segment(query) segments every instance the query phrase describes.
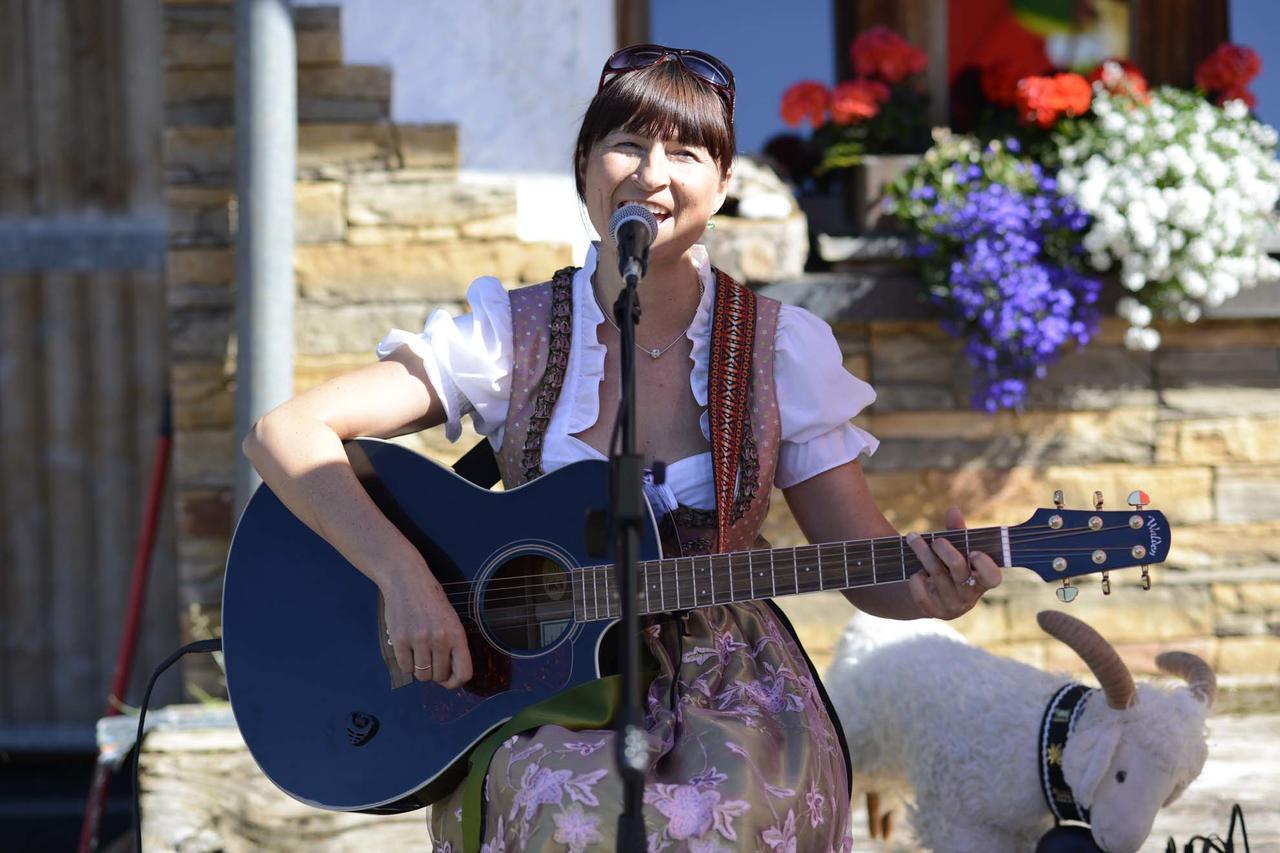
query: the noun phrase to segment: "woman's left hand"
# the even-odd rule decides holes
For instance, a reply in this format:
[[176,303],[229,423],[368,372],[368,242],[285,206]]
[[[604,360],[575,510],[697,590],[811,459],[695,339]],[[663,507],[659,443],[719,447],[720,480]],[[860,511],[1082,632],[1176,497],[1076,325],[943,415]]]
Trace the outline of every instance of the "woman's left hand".
[[[919,609],[929,617],[948,620],[957,618],[971,609],[985,592],[999,585],[1004,577],[1001,567],[986,553],[975,551],[966,556],[943,537],[930,542],[920,534],[912,533],[907,536],[908,543],[926,569],[912,575],[908,584],[912,598]],[[960,510],[955,506],[946,511],[944,525],[949,530],[962,529],[966,526]]]

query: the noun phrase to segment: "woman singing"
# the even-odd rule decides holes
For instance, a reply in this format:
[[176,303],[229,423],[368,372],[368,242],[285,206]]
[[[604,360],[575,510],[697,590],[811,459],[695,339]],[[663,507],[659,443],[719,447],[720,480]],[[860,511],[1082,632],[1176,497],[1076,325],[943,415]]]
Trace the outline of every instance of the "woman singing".
[[[578,193],[593,226],[603,235],[616,208],[641,203],[659,220],[642,289],[643,322],[637,327],[637,448],[647,462],[666,461],[665,481],[646,480],[646,493],[664,536],[664,552],[693,556],[755,547],[773,486],[780,487],[800,527],[812,543],[898,535],[868,491],[859,461],[878,441],[849,420],[875,399],[870,386],[846,372],[831,327],[805,310],[756,296],[716,270],[699,239],[726,197],[735,146],[733,76],[724,63],[706,53],[639,44],[611,55],[581,125],[572,161]],[[493,277],[478,278],[467,291],[471,312],[457,319],[436,311],[420,335],[393,329],[378,346],[379,362],[308,391],[263,417],[244,443],[245,452],[284,504],[380,586],[391,643],[401,670],[455,689],[471,679],[472,665],[462,625],[422,555],[379,513],[351,471],[341,441],[356,436],[391,437],[442,424],[455,440],[464,414],[493,445],[508,488],[578,460],[607,458],[619,396],[619,335],[610,310],[622,287],[615,247],[605,240],[592,246],[582,268],[561,270],[543,284],[508,291]],[[837,722],[793,631],[769,601],[757,601],[685,610],[647,620],[642,636],[656,674],[648,685],[645,723],[651,755],[644,797],[650,850],[840,850],[848,837],[849,770]],[[611,847],[622,796],[610,730],[577,730],[549,723],[510,737],[495,751],[484,778],[483,850],[579,850]],[[1002,580],[992,558],[910,536],[911,547],[925,568],[903,583],[846,591],[850,603],[873,614],[899,619],[956,618]],[[432,808],[431,829],[439,851],[463,849],[462,787]],[[716,446],[710,422],[747,385],[736,445]],[[751,355],[741,382],[712,382],[712,363],[729,348]],[[733,504],[718,515],[715,450],[737,461],[735,479],[721,485]],[[750,314],[750,335],[733,333],[743,314]],[[945,521],[951,529],[965,526],[954,508]]]

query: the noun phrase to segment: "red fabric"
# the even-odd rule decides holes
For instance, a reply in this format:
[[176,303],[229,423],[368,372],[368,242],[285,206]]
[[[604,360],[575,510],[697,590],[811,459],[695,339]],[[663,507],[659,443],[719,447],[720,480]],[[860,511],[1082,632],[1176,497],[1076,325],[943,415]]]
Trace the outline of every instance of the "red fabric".
[[948,23],[948,80],[953,83],[958,73],[970,66],[987,67],[1005,64],[1017,69],[1025,69],[1025,74],[1034,74],[1048,69],[1051,64],[1046,56],[1044,39],[1029,31],[1012,16],[1009,0],[950,0]]

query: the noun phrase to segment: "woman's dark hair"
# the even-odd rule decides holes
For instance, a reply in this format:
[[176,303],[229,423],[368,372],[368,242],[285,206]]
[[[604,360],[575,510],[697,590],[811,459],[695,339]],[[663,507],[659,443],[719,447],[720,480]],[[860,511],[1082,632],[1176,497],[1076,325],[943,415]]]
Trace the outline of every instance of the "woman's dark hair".
[[736,145],[733,125],[726,102],[716,90],[675,61],[668,61],[620,75],[607,82],[592,100],[585,113],[575,147],[573,166],[578,197],[585,202],[585,190],[582,165],[593,146],[610,133],[620,130],[648,137],[673,138],[686,144],[704,147],[718,165],[722,176],[726,174],[731,165]]

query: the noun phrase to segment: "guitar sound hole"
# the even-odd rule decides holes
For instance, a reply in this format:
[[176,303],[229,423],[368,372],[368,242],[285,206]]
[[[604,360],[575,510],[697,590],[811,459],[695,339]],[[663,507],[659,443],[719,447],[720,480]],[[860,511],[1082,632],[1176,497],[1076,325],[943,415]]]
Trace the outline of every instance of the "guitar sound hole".
[[541,554],[526,554],[514,558],[499,566],[489,579],[482,598],[482,617],[489,634],[499,643],[514,651],[534,651],[555,644],[571,626],[573,618],[573,606],[568,573],[558,563]]

